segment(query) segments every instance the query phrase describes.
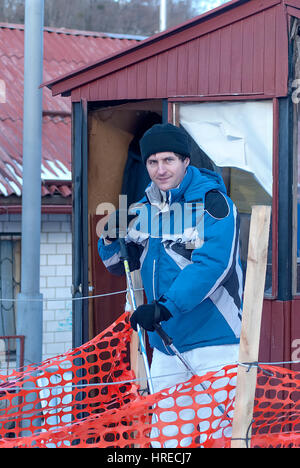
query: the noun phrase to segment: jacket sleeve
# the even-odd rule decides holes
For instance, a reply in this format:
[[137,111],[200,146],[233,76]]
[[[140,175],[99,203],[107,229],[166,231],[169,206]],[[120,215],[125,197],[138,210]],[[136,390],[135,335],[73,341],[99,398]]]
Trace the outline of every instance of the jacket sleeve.
[[[120,246],[118,240],[115,241],[108,245],[105,245],[102,236],[98,242],[98,252],[101,259],[104,264],[110,273],[117,276],[121,276],[125,274],[124,266],[122,261],[120,257]],[[127,245],[129,260],[129,265],[131,272],[140,268],[140,258],[142,247],[132,242],[128,242]]]
[[160,300],[168,309],[173,316],[184,313],[188,313],[209,296],[226,280],[235,266],[237,249],[239,240],[239,224],[237,211],[230,199],[228,202],[230,209],[226,217],[219,219],[206,212],[204,218],[204,241],[202,247],[198,248],[194,250],[191,257],[192,263],[186,266],[178,275],[169,289]]

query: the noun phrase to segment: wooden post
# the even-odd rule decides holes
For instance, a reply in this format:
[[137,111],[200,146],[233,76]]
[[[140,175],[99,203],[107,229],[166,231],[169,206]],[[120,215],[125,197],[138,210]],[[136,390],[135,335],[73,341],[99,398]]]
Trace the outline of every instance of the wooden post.
[[[253,206],[252,210],[249,239],[247,267],[244,296],[244,301],[242,327],[239,355],[239,363],[254,363],[258,361],[261,321],[264,294],[268,246],[271,211],[271,207],[267,206]],[[240,365],[238,369],[234,416],[233,421],[233,431],[232,435],[231,448],[246,448],[250,446],[251,436],[251,425],[253,416],[253,412],[257,374],[257,366],[245,367]]]

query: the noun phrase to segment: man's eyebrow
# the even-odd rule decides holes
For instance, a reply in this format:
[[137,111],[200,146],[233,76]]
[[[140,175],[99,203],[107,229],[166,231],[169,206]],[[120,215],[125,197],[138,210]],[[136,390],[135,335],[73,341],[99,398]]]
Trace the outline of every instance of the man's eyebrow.
[[[169,155],[161,159],[162,160],[164,161],[164,160],[172,158],[176,158],[175,157],[174,155]],[[148,161],[153,162],[157,162],[157,159],[151,159],[151,156],[150,158],[149,156]]]
[[170,155],[165,157],[164,156],[163,160],[170,159],[175,159],[175,156],[174,155]]

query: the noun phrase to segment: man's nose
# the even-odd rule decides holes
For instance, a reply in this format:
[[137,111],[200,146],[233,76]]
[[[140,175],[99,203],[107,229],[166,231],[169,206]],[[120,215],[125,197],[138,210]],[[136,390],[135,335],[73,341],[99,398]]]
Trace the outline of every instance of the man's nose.
[[163,162],[159,162],[158,164],[157,171],[158,174],[164,174],[166,170],[165,166]]

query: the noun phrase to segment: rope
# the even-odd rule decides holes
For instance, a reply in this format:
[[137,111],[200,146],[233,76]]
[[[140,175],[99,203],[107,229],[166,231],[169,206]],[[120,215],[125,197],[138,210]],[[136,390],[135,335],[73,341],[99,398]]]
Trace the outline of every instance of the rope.
[[[3,302],[40,302],[61,301],[73,301],[91,299],[110,296],[115,295],[128,293],[130,289],[126,289],[126,290],[117,291],[109,293],[105,293],[97,295],[80,297],[70,297],[54,298],[30,299],[12,299],[0,298],[0,303]],[[136,288],[138,289],[134,289],[134,291],[142,291],[145,289],[141,288]]]
[[[41,391],[47,389],[56,389],[68,387],[69,389],[76,388],[98,387],[105,386],[120,385],[124,385],[130,383],[136,383],[141,382],[147,380],[145,376],[144,378],[140,378],[118,381],[97,383],[93,384],[83,384],[69,385],[68,382],[62,385],[45,386],[37,387],[31,387],[27,389],[20,387],[13,387],[9,386],[9,380],[2,381],[4,385],[7,384],[7,386],[3,386],[3,390],[19,390],[21,389],[30,392],[34,390]],[[214,368],[216,373],[217,372],[221,371],[223,366],[233,365],[245,367],[248,367],[249,371],[253,367],[261,368],[262,371],[267,372],[260,366],[265,365],[271,366],[274,365],[296,364],[300,364],[300,360],[298,361],[267,362],[262,362],[244,363],[234,362],[230,364],[221,364],[212,369],[212,367],[206,368],[201,368],[201,373],[207,371],[213,371]],[[184,372],[180,372],[167,374],[156,376],[151,376],[152,379],[156,379],[165,378],[182,375],[184,375],[189,371],[185,370]],[[47,378],[44,374],[39,377],[40,379]],[[1,379],[0,381],[0,393],[1,391]],[[68,371],[66,368],[66,372]]]
[[[9,381],[4,382],[3,391],[16,391],[20,390],[24,391],[31,392],[35,390],[38,391],[49,390],[64,389],[70,391],[75,388],[102,387],[117,385],[124,385],[128,384],[141,382],[147,380],[145,376],[145,378],[141,378],[131,379],[119,381],[95,383],[91,384],[74,384],[70,385],[67,381],[65,384],[61,385],[44,386],[36,387],[25,388],[21,386],[17,387],[9,386]],[[160,379],[160,378],[184,375],[185,371],[180,373],[173,373],[160,376],[153,376],[152,379]],[[38,378],[44,379],[48,377],[42,375]],[[0,382],[0,394],[1,392],[1,384]]]

